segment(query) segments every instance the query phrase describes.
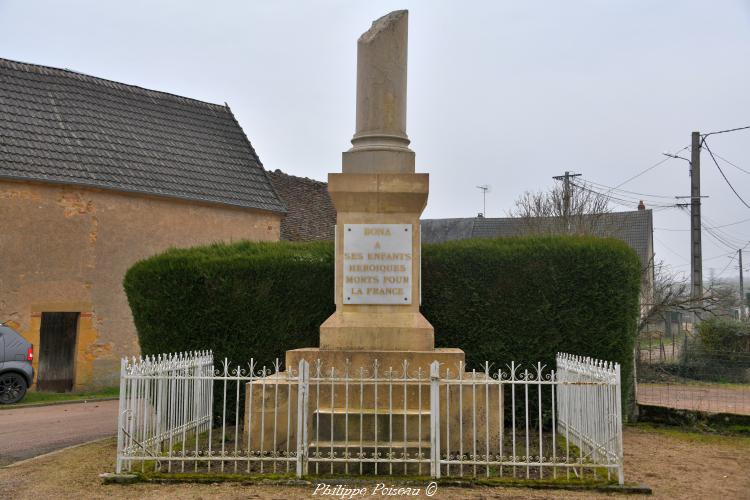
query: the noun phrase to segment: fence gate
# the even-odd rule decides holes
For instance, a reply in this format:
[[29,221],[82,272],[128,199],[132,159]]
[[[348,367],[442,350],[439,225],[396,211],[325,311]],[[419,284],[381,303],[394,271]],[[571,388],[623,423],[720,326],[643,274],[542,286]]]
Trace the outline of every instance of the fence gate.
[[266,473],[311,474],[402,475],[513,477],[529,479],[580,478],[624,481],[622,470],[622,437],[619,365],[563,354],[557,356],[557,370],[548,370],[540,363],[528,370],[513,362],[495,371],[488,362],[480,370],[467,371],[463,364],[450,369],[433,362],[428,372],[420,367],[412,370],[406,361],[397,369],[383,369],[375,359],[371,368],[329,367],[301,360],[298,366],[282,371],[278,361],[269,368],[251,361],[244,367],[225,362],[216,370],[211,352],[201,352],[122,360],[117,471],[262,474]]

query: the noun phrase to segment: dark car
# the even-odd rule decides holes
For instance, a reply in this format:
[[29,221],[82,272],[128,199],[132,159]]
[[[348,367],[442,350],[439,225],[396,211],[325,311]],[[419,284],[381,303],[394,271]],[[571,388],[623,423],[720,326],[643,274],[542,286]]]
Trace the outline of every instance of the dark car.
[[5,324],[0,324],[0,404],[11,404],[20,401],[25,395],[28,388],[33,382],[34,373],[32,365],[33,355],[33,345],[25,340],[16,332]]

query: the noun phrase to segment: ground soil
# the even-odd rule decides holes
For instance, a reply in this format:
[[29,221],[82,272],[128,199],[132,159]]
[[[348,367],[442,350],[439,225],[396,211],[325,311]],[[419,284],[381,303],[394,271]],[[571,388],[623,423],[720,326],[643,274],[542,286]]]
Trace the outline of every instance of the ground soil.
[[[655,498],[746,498],[750,487],[750,438],[714,436],[642,427],[628,427],[625,431],[626,464],[625,475],[628,482],[643,483],[653,488]],[[228,484],[189,484],[167,485],[146,484],[124,485],[102,485],[97,474],[111,471],[114,467],[115,442],[112,438],[102,441],[31,460],[22,464],[0,469],[0,498],[27,499],[50,498],[264,498],[285,500],[312,497],[314,486],[279,486]],[[532,499],[553,498],[596,498],[608,496],[577,491],[539,490],[511,488],[441,488],[433,498],[462,498],[473,499],[504,498]],[[636,496],[616,496],[620,498],[640,498]]]

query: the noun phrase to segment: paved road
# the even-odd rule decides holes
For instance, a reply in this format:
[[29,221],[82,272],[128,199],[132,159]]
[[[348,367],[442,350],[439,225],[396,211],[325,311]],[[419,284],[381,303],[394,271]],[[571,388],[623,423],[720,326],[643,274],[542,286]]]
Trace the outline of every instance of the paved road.
[[0,467],[16,461],[29,458],[65,447],[115,434],[118,405],[118,400],[57,405],[5,410],[0,410]]
[[638,403],[680,409],[719,413],[731,413],[743,415],[750,415],[750,384],[678,384],[638,383]]

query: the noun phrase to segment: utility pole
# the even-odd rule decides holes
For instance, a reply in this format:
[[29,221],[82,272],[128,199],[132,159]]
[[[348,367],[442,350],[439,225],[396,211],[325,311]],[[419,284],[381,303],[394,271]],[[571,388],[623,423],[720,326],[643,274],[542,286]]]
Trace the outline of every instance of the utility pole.
[[578,177],[583,174],[574,174],[566,170],[563,176],[553,176],[554,180],[563,180],[563,217],[567,228],[567,232],[570,234],[571,230],[570,212],[571,206],[571,198],[572,194],[571,185],[571,178]]
[[700,167],[701,137],[698,131],[692,132],[690,169],[691,183],[691,232],[691,297],[694,302],[701,301],[703,293],[702,262],[701,223],[701,201],[700,178]]
[[745,310],[746,298],[744,292],[743,271],[742,252],[742,248],[738,249],[739,273],[739,277],[740,299],[740,320],[744,320],[745,314]]

